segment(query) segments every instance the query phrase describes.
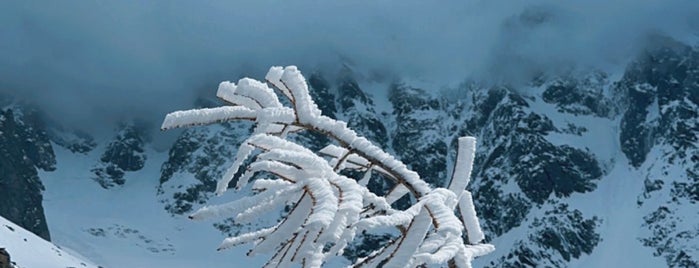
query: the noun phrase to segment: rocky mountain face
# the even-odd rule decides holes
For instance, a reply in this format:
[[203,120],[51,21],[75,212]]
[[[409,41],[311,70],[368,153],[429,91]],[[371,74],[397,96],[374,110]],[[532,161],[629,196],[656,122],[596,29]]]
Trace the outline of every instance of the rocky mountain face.
[[[473,193],[477,210],[488,241],[496,245],[497,251],[477,261],[477,265],[488,267],[562,267],[594,265],[608,260],[604,249],[622,240],[639,259],[657,260],[669,267],[697,267],[699,263],[699,227],[697,223],[699,190],[699,50],[670,40],[663,40],[640,55],[621,72],[610,74],[598,71],[576,72],[558,76],[541,76],[526,85],[484,85],[469,82],[448,91],[412,85],[408,82],[375,84],[362,82],[348,68],[337,74],[310,73],[306,76],[314,98],[325,115],[346,121],[350,127],[397,156],[434,186],[446,186],[455,159],[456,139],[464,135],[477,136],[478,144],[475,167],[469,189]],[[48,235],[41,205],[41,184],[36,169],[53,170],[55,163],[51,146],[62,146],[78,154],[98,148],[103,151],[91,172],[93,180],[112,191],[123,185],[128,174],[138,174],[152,157],[147,154],[148,141],[142,129],[126,125],[101,147],[87,137],[75,142],[60,135],[49,135],[32,121],[31,116],[6,109],[0,121],[0,194],[0,214],[39,234]],[[238,147],[251,131],[251,125],[242,121],[185,129],[171,147],[160,171],[159,186],[154,194],[168,213],[180,218],[212,199],[216,182],[230,165]],[[374,244],[382,243],[388,237],[367,235],[345,255],[350,258],[366,255]],[[323,137],[307,133],[292,138],[316,150],[328,141]],[[235,233],[245,226],[225,220],[213,225],[224,233]],[[369,184],[370,190],[381,193],[393,186],[375,177]],[[209,100],[199,100],[197,107],[221,105]],[[407,198],[398,204],[412,202]]]
[[663,257],[671,267],[699,267],[699,226],[696,220],[699,198],[699,51],[672,41],[665,40],[662,44],[652,48],[629,67],[616,89],[617,98],[625,104],[621,110],[621,125],[620,138],[622,150],[634,167],[644,171],[644,192],[639,194],[638,207],[648,212],[644,217],[643,227],[648,231],[640,240],[645,246],[653,248],[655,256]]
[[42,193],[44,187],[38,175],[38,169],[50,171],[55,169],[56,162],[53,150],[43,124],[35,111],[22,109],[13,105],[7,107],[0,112],[0,215],[49,241],[50,236],[42,204],[43,198]]
[[139,131],[137,127],[133,125],[122,125],[116,136],[107,146],[100,158],[100,162],[92,170],[95,176],[94,180],[98,182],[102,187],[107,188],[113,187],[119,185],[123,185],[125,182],[124,176],[126,172],[134,172],[140,170],[144,167],[147,157],[144,151],[144,142],[143,131]]
[[216,181],[223,175],[235,156],[236,149],[244,141],[246,133],[250,130],[250,125],[244,123],[240,124],[225,123],[220,125],[202,128],[187,129],[175,142],[169,152],[167,160],[162,167],[158,194],[165,209],[174,214],[182,215],[205,203],[213,194],[216,187]]
[[[554,141],[550,136],[584,136],[586,127],[565,119],[569,115],[594,115],[584,103],[586,98],[570,99],[568,94],[556,93],[564,90],[568,92],[586,91],[590,88],[577,88],[581,81],[568,81],[564,78],[558,78],[537,86],[525,94],[508,87],[478,89],[473,93],[472,104],[477,108],[475,113],[466,113],[461,126],[462,132],[474,131],[480,142],[472,187],[476,202],[485,229],[491,239],[525,228],[527,232],[516,236],[512,247],[500,253],[501,257],[490,262],[487,266],[500,267],[533,267],[537,266],[566,267],[571,258],[578,258],[583,254],[590,254],[601,238],[595,229],[602,221],[593,215],[587,215],[568,205],[566,198],[575,193],[586,193],[594,190],[603,173],[601,164],[589,149]],[[551,103],[556,106],[555,114],[542,113],[537,107]]]

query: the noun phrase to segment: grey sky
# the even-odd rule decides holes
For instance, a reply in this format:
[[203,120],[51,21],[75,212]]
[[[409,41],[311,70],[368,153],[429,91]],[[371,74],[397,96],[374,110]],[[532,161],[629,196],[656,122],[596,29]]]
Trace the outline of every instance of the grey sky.
[[170,110],[190,107],[195,91],[210,87],[211,92],[220,80],[237,79],[241,74],[261,77],[269,66],[295,64],[306,70],[338,67],[340,61],[350,62],[357,68],[366,72],[380,72],[435,81],[459,81],[468,77],[482,79],[506,79],[524,77],[535,71],[552,71],[568,65],[602,68],[623,63],[638,51],[647,33],[660,32],[687,42],[696,42],[699,31],[699,1],[600,1],[443,1],[438,4],[428,1],[407,0],[397,1],[377,0],[333,1],[308,0],[286,1],[128,1],[24,1],[0,1],[0,91],[32,99],[68,123],[112,122],[136,116],[156,120]]

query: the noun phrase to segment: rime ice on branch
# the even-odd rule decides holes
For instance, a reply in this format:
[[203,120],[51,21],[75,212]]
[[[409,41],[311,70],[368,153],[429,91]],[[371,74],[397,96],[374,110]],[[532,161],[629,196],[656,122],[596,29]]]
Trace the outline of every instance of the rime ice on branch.
[[[235,161],[217,185],[216,194],[223,194],[240,169],[245,168],[235,187],[239,189],[249,183],[253,175],[262,172],[270,174],[267,178],[251,181],[255,194],[221,205],[203,207],[190,216],[191,220],[218,217],[233,217],[238,222],[249,222],[259,215],[288,204],[292,210],[276,225],[225,239],[220,246],[220,250],[247,243],[255,244],[249,254],[271,254],[267,266],[287,266],[294,263],[307,267],[320,267],[328,258],[339,255],[358,233],[377,228],[395,227],[402,234],[365,258],[360,258],[354,263],[354,267],[415,267],[423,265],[448,265],[452,267],[470,267],[472,258],[487,254],[495,248],[490,244],[480,244],[484,238],[476,214],[470,192],[465,190],[469,180],[475,153],[475,137],[460,137],[456,163],[449,188],[432,188],[404,164],[349,128],[346,123],[323,116],[310,96],[305,79],[295,66],[271,68],[266,76],[266,83],[247,78],[239,80],[237,85],[227,81],[219,85],[217,96],[230,106],[174,112],[167,115],[162,126],[162,130],[236,120],[248,120],[256,122],[255,132],[240,146]],[[317,152],[286,139],[288,135],[302,131],[312,131],[329,137],[334,142]],[[398,185],[385,196],[377,196],[364,187],[374,172]],[[411,194],[417,202],[405,210],[392,209],[391,204],[406,194]],[[340,175],[343,170],[364,171],[365,177],[359,181]],[[290,108],[282,104],[278,97],[287,98]],[[458,207],[461,218],[454,212]]]

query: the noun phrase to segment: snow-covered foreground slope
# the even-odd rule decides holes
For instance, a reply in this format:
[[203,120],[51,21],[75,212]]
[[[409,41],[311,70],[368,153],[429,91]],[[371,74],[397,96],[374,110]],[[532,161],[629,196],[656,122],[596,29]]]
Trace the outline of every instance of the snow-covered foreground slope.
[[0,216],[0,248],[6,248],[11,257],[11,261],[14,262],[17,268],[61,268],[76,267],[97,268],[98,266],[85,258],[74,252],[51,243],[26,230],[4,218]]
[[56,145],[57,171],[40,174],[46,186],[44,203],[47,217],[50,222],[50,230],[54,242],[74,249],[104,267],[216,267],[229,266],[260,267],[262,259],[243,257],[246,249],[239,248],[226,252],[217,252],[216,247],[223,237],[210,223],[194,222],[182,216],[173,216],[167,212],[157,198],[158,179],[160,175],[160,167],[167,155],[147,149],[148,159],[143,169],[136,173],[127,174],[125,184],[119,187],[105,189],[91,179],[95,175],[90,172],[98,160],[99,147],[87,154],[76,154]]

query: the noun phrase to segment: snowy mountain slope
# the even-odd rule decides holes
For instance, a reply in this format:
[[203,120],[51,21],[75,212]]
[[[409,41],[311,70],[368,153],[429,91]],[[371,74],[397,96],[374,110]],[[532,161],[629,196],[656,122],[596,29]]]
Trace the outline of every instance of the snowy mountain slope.
[[[616,81],[610,81],[606,75],[593,74],[553,80],[522,91],[528,108],[551,121],[551,132],[544,136],[544,142],[577,148],[582,155],[594,156],[594,161],[587,162],[578,157],[559,162],[561,166],[572,165],[583,174],[597,174],[589,189],[575,190],[570,194],[556,192],[556,178],[576,182],[585,181],[584,177],[576,177],[576,172],[564,172],[551,176],[555,197],[544,193],[545,203],[520,202],[530,211],[522,216],[523,221],[493,240],[494,245],[515,245],[515,249],[500,251],[480,261],[501,257],[490,263],[495,266],[544,265],[563,267],[580,265],[584,267],[600,267],[609,265],[617,267],[697,267],[697,227],[696,191],[697,141],[699,134],[696,121],[699,116],[696,102],[699,91],[696,81],[696,52],[688,47],[674,43],[648,50],[624,70]],[[505,194],[517,196],[519,190],[528,193],[518,182],[519,189],[507,184],[498,186],[492,187]],[[537,159],[532,169],[512,174],[515,178],[525,172],[554,172],[555,168],[537,166],[545,163]],[[569,211],[562,215],[550,206],[565,205]],[[541,219],[557,214],[547,222],[554,223],[548,226],[541,225]],[[564,85],[567,94],[554,94]],[[501,170],[494,175],[501,176],[509,172]],[[493,198],[484,198],[481,204],[486,204]],[[574,223],[580,221],[587,223],[576,227]],[[488,186],[489,180],[475,187]],[[618,248],[624,248],[624,255],[619,254]],[[499,169],[508,165],[492,165]],[[537,148],[531,142],[528,148]]]
[[[597,71],[572,73],[554,77],[542,76],[526,86],[464,84],[447,92],[425,83],[364,81],[352,70],[344,69],[340,75],[313,73],[307,78],[323,113],[349,122],[359,132],[394,153],[436,186],[445,184],[453,162],[456,137],[467,134],[478,136],[478,148],[471,190],[488,239],[498,250],[475,261],[476,266],[495,267],[696,267],[699,260],[699,228],[697,224],[699,193],[699,81],[699,56],[696,49],[667,40],[649,49],[626,67],[611,73]],[[46,189],[43,203],[52,241],[74,249],[105,267],[186,267],[195,263],[215,267],[243,261],[257,267],[266,257],[247,258],[243,247],[216,254],[214,250],[223,237],[251,227],[226,220],[219,222],[190,222],[184,216],[206,202],[224,202],[213,195],[214,184],[230,163],[240,142],[250,132],[249,124],[227,123],[185,130],[167,152],[154,151],[143,130],[120,129],[107,138],[79,138],[48,127],[52,143],[37,142],[37,146],[55,151],[55,172],[48,169],[37,173]],[[368,235],[345,254],[351,259],[363,255],[388,237]],[[313,147],[319,137],[301,134],[295,140]],[[391,187],[372,180],[369,189],[379,193]],[[227,199],[249,194],[245,189]],[[209,101],[199,101],[197,106],[210,106]],[[263,224],[278,220],[272,217],[263,219]]]
[[210,223],[194,222],[182,216],[174,216],[165,209],[159,199],[158,191],[161,166],[167,155],[147,147],[142,149],[149,156],[143,168],[135,172],[125,173],[123,185],[106,189],[90,178],[94,176],[92,169],[110,142],[106,141],[87,154],[77,154],[61,147],[55,146],[58,165],[56,171],[40,174],[46,183],[45,200],[44,204],[54,242],[72,248],[105,267],[214,267],[243,262],[251,267],[258,266],[263,262],[260,258],[240,258],[245,252],[244,248],[235,249],[231,252],[222,253],[215,250],[222,237],[221,233],[212,227]]
[[98,266],[72,251],[55,245],[32,233],[4,218],[0,216],[0,248],[5,248],[10,255],[11,259],[17,268],[67,268],[88,267],[97,268]]
[[654,256],[663,257],[672,267],[690,267],[699,265],[699,224],[696,219],[699,211],[699,122],[699,51],[671,40],[661,40],[657,46],[653,47],[629,67],[619,86],[618,91],[622,101],[633,104],[623,112],[621,134],[622,150],[629,159],[631,164],[642,172],[641,178],[645,181],[643,191],[638,197],[638,208],[645,212],[643,225],[644,233],[640,238],[641,243],[654,250]]

